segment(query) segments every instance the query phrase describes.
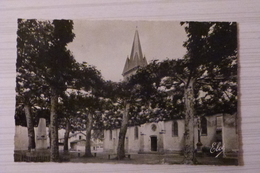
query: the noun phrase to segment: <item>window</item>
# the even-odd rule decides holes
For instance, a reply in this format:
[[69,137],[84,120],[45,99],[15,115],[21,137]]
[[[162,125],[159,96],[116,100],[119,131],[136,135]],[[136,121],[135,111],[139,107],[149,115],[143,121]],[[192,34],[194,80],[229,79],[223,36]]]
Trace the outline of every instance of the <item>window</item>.
[[172,124],[172,136],[178,136],[178,125],[177,121],[174,121]]
[[112,139],[112,130],[109,131],[109,137],[111,141]]
[[216,122],[217,130],[221,130],[222,128],[222,123],[223,125],[222,121],[223,123],[222,116],[218,116],[217,118],[216,116]]
[[201,117],[201,135],[207,135],[207,119],[205,117]]
[[157,127],[155,124],[152,124],[151,127],[152,131],[156,131]]
[[138,128],[139,127],[135,126],[134,135],[135,133],[135,139],[138,139]]
[[81,135],[79,135],[79,140],[81,140]]

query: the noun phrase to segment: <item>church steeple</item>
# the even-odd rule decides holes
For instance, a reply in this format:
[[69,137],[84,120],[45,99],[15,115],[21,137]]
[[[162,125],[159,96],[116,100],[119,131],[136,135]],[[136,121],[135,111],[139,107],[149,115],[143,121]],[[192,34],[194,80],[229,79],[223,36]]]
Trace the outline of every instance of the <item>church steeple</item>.
[[147,65],[147,62],[145,57],[143,57],[140,40],[139,38],[139,34],[137,29],[136,29],[132,46],[131,55],[130,53],[130,57],[131,58],[127,57],[124,69],[122,74],[125,80],[136,72],[139,67],[143,67]]
[[134,59],[134,58],[137,54],[137,57],[143,57],[142,52],[140,41],[139,36],[138,30],[136,30],[135,33],[133,42],[132,49],[130,57],[130,59]]

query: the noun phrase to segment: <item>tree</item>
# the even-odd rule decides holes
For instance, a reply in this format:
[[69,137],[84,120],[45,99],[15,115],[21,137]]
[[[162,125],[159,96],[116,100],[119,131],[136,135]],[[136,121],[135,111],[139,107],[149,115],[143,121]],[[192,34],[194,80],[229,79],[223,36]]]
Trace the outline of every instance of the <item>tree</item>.
[[136,115],[134,124],[141,124],[147,122],[154,122],[170,120],[179,118],[183,117],[183,111],[182,100],[183,96],[182,87],[179,82],[173,81],[173,79],[168,76],[169,69],[164,69],[158,61],[154,60],[149,64],[145,67],[139,69],[136,74],[132,76],[130,80],[131,86],[138,86],[138,89],[135,94],[137,98],[141,99],[143,104],[142,111],[135,114]]
[[[104,81],[102,77],[100,72],[93,66],[89,65],[85,62],[81,64],[77,64],[77,70],[74,75],[74,79],[70,85],[70,91],[67,90],[67,99],[64,101],[70,101],[69,105],[75,105],[75,112],[77,112],[77,120],[76,124],[81,128],[77,128],[77,130],[83,130],[82,126],[85,128],[86,136],[85,157],[92,157],[91,150],[91,134],[94,124],[100,124],[100,117],[101,115],[97,112],[101,111],[103,102],[101,97],[103,90]],[[66,134],[68,133],[66,130]],[[72,110],[74,109],[69,109]],[[101,128],[103,127],[98,127]]]
[[54,29],[52,35],[52,39],[51,46],[47,53],[49,53],[45,57],[41,59],[46,69],[46,73],[44,73],[45,79],[49,85],[50,89],[50,121],[51,143],[51,161],[59,161],[58,140],[58,116],[57,114],[58,98],[61,92],[62,92],[66,89],[66,85],[68,81],[72,80],[71,72],[74,67],[75,61],[73,57],[66,47],[67,44],[72,41],[75,36],[72,31],[73,27],[73,22],[69,20],[54,20],[53,23]]
[[[48,92],[50,99],[50,124],[49,126],[51,134],[51,161],[59,161],[58,140],[58,129],[57,114],[58,98],[61,93],[66,89],[67,84],[72,78],[72,72],[75,67],[75,61],[73,57],[66,47],[67,43],[71,42],[75,36],[72,32],[73,26],[73,22],[69,20],[55,20],[51,23],[48,21],[27,20],[25,23],[29,23],[24,27],[25,31],[20,30],[21,36],[28,40],[22,40],[18,46],[18,48],[27,46],[27,52],[22,52],[23,57],[18,59],[17,63],[26,62],[23,65],[23,70],[28,71],[39,79],[48,88]],[[37,80],[33,80],[31,85],[37,84]],[[26,79],[30,80],[32,75],[30,76],[25,76]],[[18,53],[19,55],[20,49],[18,49]],[[21,19],[21,24],[23,21]]]
[[[108,88],[109,93],[113,93],[114,98],[112,106],[112,112],[108,111],[109,118],[105,120],[110,122],[106,124],[110,124],[110,128],[120,128],[119,135],[117,150],[117,159],[124,159],[125,155],[125,136],[127,131],[127,127],[133,125],[139,125],[146,122],[151,122],[163,120],[166,120],[167,113],[161,114],[163,112],[157,110],[158,104],[160,107],[161,100],[166,93],[158,92],[158,87],[159,89],[161,79],[159,78],[157,73],[159,66],[158,67],[155,60],[154,62],[138,71],[137,74],[132,76],[129,81],[125,81],[120,83],[109,84],[114,87]],[[141,105],[141,103],[145,105]]]
[[59,106],[57,111],[59,116],[59,129],[65,129],[64,138],[64,149],[63,149],[65,153],[69,151],[69,146],[68,142],[69,138],[69,135],[71,131],[82,130],[82,126],[79,130],[78,124],[77,117],[79,109],[79,101],[76,94],[69,91],[72,89],[67,89],[61,96],[60,103],[59,101]]
[[[172,60],[166,60],[162,62],[154,62],[137,72],[137,75],[132,77],[133,83],[139,83],[143,89],[141,95],[146,98],[151,105],[153,104],[158,105],[158,89],[163,84],[165,89],[172,88],[172,100],[176,106],[171,108],[177,108],[175,112],[180,112],[180,118],[184,114],[185,123],[184,146],[184,164],[192,164],[196,163],[196,159],[194,155],[194,123],[195,113],[202,115],[206,113],[221,113],[225,112],[232,113],[236,112],[236,103],[237,98],[236,94],[237,56],[237,30],[236,23],[222,22],[187,22],[180,24],[184,25],[188,38],[184,45],[187,49],[187,53],[182,59]],[[163,105],[159,105],[161,108]]]
[[[76,128],[77,130],[86,132],[86,139],[85,152],[84,156],[87,157],[93,157],[92,153],[91,152],[91,133],[93,129],[94,123],[96,123],[96,121],[99,121],[99,116],[102,116],[99,114],[99,110],[102,109],[102,104],[100,98],[97,97],[93,95],[92,94],[91,92],[85,93],[87,92],[78,91],[77,98],[77,103],[79,107],[78,112],[77,120],[78,128]],[[101,128],[103,127],[98,127]]]
[[107,96],[111,96],[110,98],[112,102],[113,103],[109,105],[112,110],[112,112],[108,111],[109,118],[111,123],[111,118],[112,120],[112,127],[110,124],[110,129],[116,128],[120,127],[118,144],[117,147],[117,159],[120,160],[125,158],[125,137],[127,130],[128,125],[129,123],[129,119],[133,114],[133,110],[135,106],[138,102],[135,96],[136,91],[139,87],[131,87],[128,82],[122,82],[118,83],[108,82],[105,87],[106,88]]
[[119,160],[123,160],[121,159],[125,158],[125,148],[124,150],[125,142],[125,137],[127,130],[127,126],[129,119],[129,115],[130,103],[124,103],[124,108],[123,112],[122,121],[119,133],[119,139],[117,149],[117,159]]
[[[194,120],[194,108],[195,100],[194,93],[195,85],[197,84],[201,86],[209,85],[213,88],[216,87],[216,83],[220,84],[223,82],[229,85],[236,82],[237,52],[237,27],[236,23],[222,22],[187,22],[182,24],[186,25],[185,29],[189,39],[183,44],[187,49],[187,56],[184,57],[184,62],[182,62],[185,66],[183,73],[184,73],[186,77],[175,75],[180,80],[182,80],[185,86],[184,92],[185,108],[185,132],[184,163],[187,164],[192,164],[197,161],[194,156],[194,148],[193,150],[194,142],[194,126],[193,128]],[[215,96],[217,98],[222,97],[222,94],[216,93]],[[236,98],[236,94],[234,91],[233,93]],[[230,101],[236,102],[236,99]],[[232,105],[236,107],[236,103]]]
[[[47,106],[40,100],[46,100],[44,94],[48,93],[45,81],[41,77],[37,75],[37,71],[35,66],[37,58],[40,58],[40,53],[44,51],[44,50],[48,50],[49,46],[46,42],[50,41],[50,37],[44,37],[44,34],[42,34],[42,28],[46,28],[46,35],[50,34],[51,27],[50,23],[45,21],[27,20],[18,19],[17,44],[17,58],[16,69],[17,73],[16,82],[16,90],[17,94],[16,99],[16,114],[15,116],[16,120],[16,124],[24,125],[22,116],[24,111],[26,121],[26,125],[28,129],[28,150],[35,149],[35,134],[34,129],[36,118],[36,106]],[[45,39],[47,41],[42,43],[41,39]]]
[[82,97],[82,104],[84,108],[83,111],[84,116],[85,114],[86,138],[85,153],[84,157],[93,157],[92,153],[91,152],[91,134],[93,127],[94,122],[99,120],[98,116],[102,116],[97,112],[101,111],[102,107],[102,102],[100,98],[101,95],[103,91],[104,80],[103,79],[100,72],[94,67],[86,64],[87,63],[83,63],[80,67],[79,79],[78,82],[84,91],[90,93]]

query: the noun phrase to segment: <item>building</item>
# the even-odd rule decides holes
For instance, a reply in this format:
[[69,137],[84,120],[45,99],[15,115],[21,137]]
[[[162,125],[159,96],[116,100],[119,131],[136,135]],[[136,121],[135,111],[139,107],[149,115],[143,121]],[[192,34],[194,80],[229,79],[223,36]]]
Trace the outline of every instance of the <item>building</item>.
[[[179,120],[164,121],[148,123],[136,126],[128,127],[125,139],[125,149],[126,153],[182,153],[184,146],[184,119],[177,119]],[[213,148],[220,147],[223,149],[223,155],[226,157],[236,156],[239,148],[238,143],[237,123],[236,114],[232,115],[226,114],[217,114],[215,115],[210,115],[201,117],[195,120],[196,124],[194,126],[194,148],[197,149],[199,144],[199,150],[208,151]],[[130,59],[128,56],[124,68],[122,75],[126,81],[129,77],[135,73],[139,67],[143,67],[147,65],[146,59],[142,53],[138,31],[136,30],[132,47]],[[112,153],[116,153],[119,137],[119,133],[120,129],[115,129],[111,130],[104,130],[104,152]]]
[[[42,126],[40,122],[38,126],[39,127],[35,127],[34,130],[36,133],[35,137],[36,145],[36,150],[48,149],[50,146],[49,129],[50,128],[46,127],[46,123],[45,118],[43,121],[39,121],[43,123],[43,125]],[[69,138],[68,140],[69,146],[69,150],[74,151],[85,151],[86,140],[86,136],[85,132],[77,131],[75,132],[70,132]],[[15,136],[14,141],[15,147],[15,151],[23,150],[27,150],[28,148],[28,132],[27,127],[19,126],[15,126]],[[99,151],[102,152],[103,150],[103,141],[97,138],[92,138],[91,141],[91,149],[95,151]],[[64,138],[65,130],[61,128],[58,132],[59,148],[60,151],[62,151],[64,147]]]
[[140,42],[138,30],[135,31],[135,33],[132,48],[130,56],[130,57],[131,58],[127,57],[123,71],[122,76],[123,74],[124,80],[128,80],[131,75],[135,74],[139,67],[143,67],[147,65],[147,61],[145,55],[144,57],[142,51],[141,47],[141,43]]
[[[70,133],[69,138],[70,150],[73,151],[85,151],[86,141],[86,136],[85,132],[79,131],[75,131],[77,132]],[[91,141],[91,150],[97,151],[95,150],[97,150],[101,151],[103,148],[103,141],[99,139],[95,138],[95,140],[92,136],[90,143]],[[62,144],[64,139],[64,138],[60,138],[59,140]],[[92,132],[93,134],[93,131]]]
[[[128,153],[170,153],[174,154],[178,153],[182,153],[184,144],[184,122],[183,118],[178,120],[164,121],[150,123],[146,123],[139,126],[128,127],[125,140],[125,151]],[[225,157],[231,157],[236,156],[239,148],[238,143],[238,136],[236,119],[236,115],[222,114],[218,114],[210,116],[203,116],[201,122],[202,127],[200,134],[198,131],[198,126],[196,123],[194,130],[194,147],[196,150],[199,137],[202,144],[202,148],[204,148],[204,150],[208,150],[213,147],[217,147],[218,143],[222,147],[224,146],[223,153]],[[104,130],[104,152],[114,153],[116,152],[119,134],[119,129],[112,130]]]
[[[85,149],[86,139],[86,135],[85,133],[80,131],[75,131],[77,132],[70,132],[68,141],[69,145],[69,149],[73,151],[84,151]],[[61,147],[60,151],[61,150],[63,149],[64,141],[64,137],[65,131],[66,130],[63,129],[59,130],[59,143]]]

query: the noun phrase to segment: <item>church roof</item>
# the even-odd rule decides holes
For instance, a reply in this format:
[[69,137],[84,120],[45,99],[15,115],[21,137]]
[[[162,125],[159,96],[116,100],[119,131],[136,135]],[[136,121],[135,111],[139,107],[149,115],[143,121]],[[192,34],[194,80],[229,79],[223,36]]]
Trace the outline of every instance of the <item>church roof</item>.
[[132,48],[130,56],[130,57],[131,58],[127,57],[123,72],[123,75],[132,70],[136,68],[141,66],[142,67],[147,65],[147,61],[145,57],[143,56],[140,42],[138,30],[135,31],[135,33]]

